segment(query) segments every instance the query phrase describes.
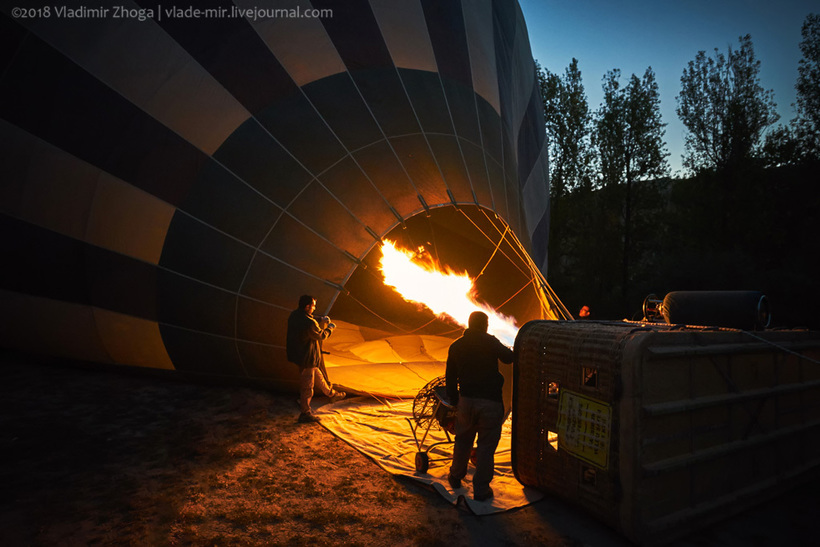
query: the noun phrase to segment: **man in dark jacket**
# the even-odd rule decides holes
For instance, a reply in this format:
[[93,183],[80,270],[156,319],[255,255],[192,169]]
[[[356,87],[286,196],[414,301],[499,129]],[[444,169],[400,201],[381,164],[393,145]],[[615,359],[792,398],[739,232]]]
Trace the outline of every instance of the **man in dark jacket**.
[[461,338],[452,343],[449,349],[445,377],[448,398],[452,404],[457,405],[456,433],[453,459],[448,478],[450,484],[454,489],[461,488],[461,480],[465,477],[471,449],[477,436],[476,469],[473,479],[473,490],[474,500],[483,501],[492,497],[493,492],[489,485],[494,473],[494,454],[500,439],[504,416],[504,408],[502,392],[504,378],[498,369],[498,360],[510,364],[513,360],[513,352],[496,338],[488,333],[488,316],[482,312],[473,312],[469,318],[468,327]]
[[328,317],[321,317],[318,322],[313,316],[316,306],[316,299],[310,295],[302,295],[299,300],[299,307],[290,314],[288,321],[286,347],[288,360],[300,367],[300,397],[299,401],[301,413],[298,419],[299,423],[318,422],[319,418],[313,414],[310,405],[315,385],[334,402],[345,397],[345,393],[336,390],[329,384],[324,375],[324,363],[321,342],[330,336],[335,326]]

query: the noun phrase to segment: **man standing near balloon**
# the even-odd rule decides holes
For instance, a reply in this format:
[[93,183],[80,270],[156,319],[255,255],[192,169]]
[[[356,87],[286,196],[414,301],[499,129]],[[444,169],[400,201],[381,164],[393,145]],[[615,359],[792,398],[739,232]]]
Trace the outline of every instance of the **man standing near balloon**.
[[445,380],[448,399],[457,409],[456,433],[452,463],[447,480],[453,489],[459,489],[467,471],[467,465],[473,443],[477,436],[476,469],[473,479],[473,496],[478,502],[493,498],[493,492],[489,485],[494,475],[494,454],[500,439],[505,415],[502,391],[504,379],[498,368],[498,359],[507,364],[513,362],[513,351],[487,332],[488,328],[488,315],[477,310],[470,315],[467,328],[462,337],[451,344],[446,365]]
[[346,394],[333,388],[324,375],[324,362],[321,342],[331,335],[335,326],[328,317],[314,318],[313,314],[316,307],[316,299],[310,295],[302,295],[299,300],[298,308],[291,312],[288,321],[286,347],[288,360],[300,367],[300,394],[299,403],[301,412],[298,418],[299,423],[320,422],[319,418],[313,414],[310,404],[315,386],[333,402],[343,399]]

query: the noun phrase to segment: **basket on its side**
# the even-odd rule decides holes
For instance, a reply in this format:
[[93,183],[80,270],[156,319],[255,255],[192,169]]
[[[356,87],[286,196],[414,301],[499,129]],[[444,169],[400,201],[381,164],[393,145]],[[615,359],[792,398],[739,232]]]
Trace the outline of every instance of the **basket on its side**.
[[741,511],[785,491],[820,467],[820,333],[807,331],[771,331],[752,333],[722,329],[684,328],[660,324],[575,321],[534,321],[523,326],[516,339],[513,389],[512,464],[518,481],[576,503],[639,544],[663,543]]

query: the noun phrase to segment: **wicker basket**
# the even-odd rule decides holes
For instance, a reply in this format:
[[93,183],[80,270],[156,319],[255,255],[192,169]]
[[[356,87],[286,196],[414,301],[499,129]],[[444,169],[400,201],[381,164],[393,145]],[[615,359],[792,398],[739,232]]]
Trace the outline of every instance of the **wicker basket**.
[[769,331],[758,333],[653,324],[576,321],[537,321],[526,324],[516,338],[513,392],[512,463],[518,481],[577,503],[639,544],[663,543],[736,513],[792,487],[800,479],[819,468],[820,451],[820,333],[805,331]]

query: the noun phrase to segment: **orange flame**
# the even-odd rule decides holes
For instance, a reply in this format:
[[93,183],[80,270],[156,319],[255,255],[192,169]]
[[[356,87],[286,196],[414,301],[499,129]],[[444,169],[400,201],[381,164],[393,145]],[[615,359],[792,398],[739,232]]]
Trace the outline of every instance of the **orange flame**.
[[518,329],[513,319],[499,314],[490,306],[477,300],[477,296],[473,281],[466,273],[458,274],[449,270],[441,271],[433,263],[421,264],[414,253],[397,248],[394,242],[385,240],[381,248],[383,256],[380,262],[380,267],[385,279],[385,284],[395,289],[405,300],[423,305],[439,317],[446,316],[462,326],[467,326],[467,319],[472,312],[480,310],[489,316],[489,332],[499,338],[503,343],[512,346]]

